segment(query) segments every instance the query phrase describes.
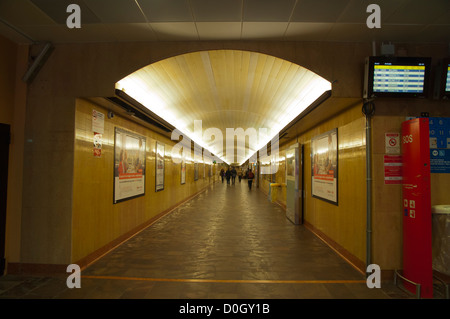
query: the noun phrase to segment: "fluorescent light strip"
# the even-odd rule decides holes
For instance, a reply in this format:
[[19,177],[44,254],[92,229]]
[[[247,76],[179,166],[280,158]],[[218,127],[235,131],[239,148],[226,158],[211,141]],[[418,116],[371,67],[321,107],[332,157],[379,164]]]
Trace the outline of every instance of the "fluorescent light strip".
[[141,81],[134,81],[133,78],[127,77],[118,82],[116,85],[116,89],[121,90],[160,117],[175,127],[185,136],[204,149],[213,154],[214,154],[224,162],[229,164],[222,156],[216,155],[216,152],[212,151],[206,147],[201,139],[200,139],[187,129],[185,123],[177,119],[165,106],[165,104],[157,94],[143,88]]

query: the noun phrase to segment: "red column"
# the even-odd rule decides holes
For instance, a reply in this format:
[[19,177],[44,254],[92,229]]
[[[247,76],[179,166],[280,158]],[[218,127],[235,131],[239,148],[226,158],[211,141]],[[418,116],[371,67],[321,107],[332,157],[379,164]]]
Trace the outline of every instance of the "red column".
[[[408,279],[421,285],[421,297],[426,298],[433,298],[432,245],[432,240],[431,231],[432,227],[431,208],[430,177],[429,121],[428,118],[416,118],[402,123],[403,186],[403,275]],[[405,281],[405,288],[415,293],[415,287]]]

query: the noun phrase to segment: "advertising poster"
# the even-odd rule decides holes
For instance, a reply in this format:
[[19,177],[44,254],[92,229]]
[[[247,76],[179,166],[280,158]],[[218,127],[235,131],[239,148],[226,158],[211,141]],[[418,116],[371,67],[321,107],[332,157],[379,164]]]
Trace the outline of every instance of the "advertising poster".
[[199,170],[198,163],[194,163],[194,181],[197,181],[199,177]]
[[182,159],[181,164],[181,184],[185,184],[186,182],[186,163],[184,159]]
[[164,189],[164,182],[165,164],[164,159],[165,153],[165,147],[164,145],[157,142],[156,143],[156,160],[155,189],[156,192],[160,191]]
[[126,131],[119,128],[115,128],[114,165],[114,203],[115,203],[145,195],[145,169],[146,147],[146,138],[137,134]]
[[329,202],[337,205],[338,201],[337,192],[338,192],[337,181],[338,164],[337,129],[335,129],[313,138],[311,142],[312,182],[312,196]]

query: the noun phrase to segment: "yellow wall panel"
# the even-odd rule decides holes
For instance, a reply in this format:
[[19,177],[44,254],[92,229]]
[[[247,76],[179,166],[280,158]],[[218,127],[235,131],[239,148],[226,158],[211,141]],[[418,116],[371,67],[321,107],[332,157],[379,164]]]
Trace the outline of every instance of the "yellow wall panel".
[[[305,192],[304,215],[305,221],[334,241],[344,249],[361,261],[365,261],[366,207],[365,148],[365,120],[360,111],[362,105],[357,105],[299,136],[293,141],[280,148],[279,155],[281,159],[278,172],[276,174],[275,183],[286,184],[285,151],[293,143],[298,142],[304,145],[304,172]],[[338,128],[338,206],[311,196],[311,139],[334,128]],[[286,206],[286,187],[278,187],[277,201]],[[268,195],[270,182],[262,177],[260,185],[261,189]]]
[[[194,182],[194,166],[192,161],[187,163],[186,184],[181,185],[181,164],[174,163],[171,158],[171,153],[174,142],[133,122],[116,115],[112,120],[105,117],[102,151],[100,159],[93,156],[92,110],[94,109],[107,115],[107,110],[89,101],[78,98],[76,108],[76,125],[73,194],[72,245],[72,260],[77,261],[102,248],[117,238],[138,227],[159,214],[169,209],[210,184],[214,180],[203,177],[203,163],[199,164],[199,179]],[[115,126],[146,137],[146,166],[145,195],[140,197],[113,204],[114,138]],[[165,178],[164,189],[155,193],[155,149],[157,141],[165,145]]]

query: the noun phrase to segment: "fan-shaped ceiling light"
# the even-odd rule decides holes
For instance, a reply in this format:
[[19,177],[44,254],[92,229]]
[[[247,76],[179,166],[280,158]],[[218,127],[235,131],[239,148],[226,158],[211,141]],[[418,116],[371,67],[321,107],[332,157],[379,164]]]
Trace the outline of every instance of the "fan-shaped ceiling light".
[[[226,163],[243,163],[255,153],[263,147],[287,125],[325,92],[331,90],[331,83],[306,68],[276,57],[254,52],[230,50],[214,50],[189,53],[169,58],[144,67],[118,81],[115,88],[124,92],[172,125],[200,146],[211,152]],[[204,139],[203,133],[210,128],[219,129],[225,141],[227,128],[248,130],[254,128],[258,134],[257,142],[247,138],[244,153],[242,149],[233,150],[232,154],[226,152],[226,142],[222,147],[212,138]],[[201,121],[201,132],[198,123],[194,130],[194,121]],[[259,129],[268,129],[266,135]],[[238,148],[244,147],[238,143]]]

